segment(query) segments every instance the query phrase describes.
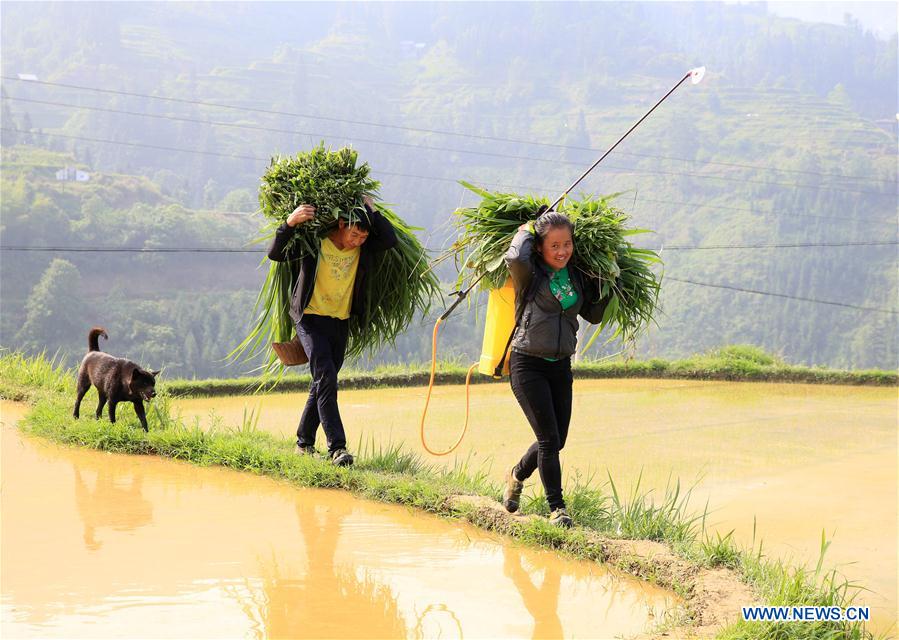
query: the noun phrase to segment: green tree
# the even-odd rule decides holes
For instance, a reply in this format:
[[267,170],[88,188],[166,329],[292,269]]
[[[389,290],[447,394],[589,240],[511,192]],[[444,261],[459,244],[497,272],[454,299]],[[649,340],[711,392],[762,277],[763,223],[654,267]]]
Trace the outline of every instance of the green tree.
[[6,92],[0,89],[0,96],[2,96],[2,115],[0,115],[0,123],[3,127],[2,134],[0,137],[0,144],[4,147],[10,147],[16,144],[18,139],[18,133],[9,129],[17,129],[9,103],[6,99]]
[[848,109],[852,109],[852,102],[850,94],[842,83],[837,83],[827,96],[827,100],[833,104],[845,107]]
[[86,310],[80,297],[81,275],[73,263],[57,258],[52,261],[30,294],[26,302],[26,319],[15,340],[25,349],[31,352],[47,351],[52,354],[58,350],[75,352],[77,348],[76,336],[87,334],[89,322],[85,320]]
[[229,192],[221,201],[218,205],[218,208],[223,211],[242,212],[252,212],[256,210],[258,206],[251,192],[247,189],[236,189]]
[[205,184],[203,192],[203,204],[204,208],[210,209],[214,208],[215,204],[219,198],[220,189],[219,185],[215,179],[211,178]]
[[[569,130],[565,137],[564,142],[567,146],[585,148],[590,146],[590,137],[587,129],[584,110],[579,110],[575,126]],[[582,161],[584,153],[582,150],[568,148],[565,153],[566,160],[573,162]]]
[[62,232],[68,228],[68,219],[64,211],[45,193],[35,193],[28,215],[31,239],[40,238],[45,239],[58,238]]
[[23,117],[21,129],[21,133],[18,137],[23,144],[33,144],[33,136],[30,134],[33,127],[30,115],[26,110]]

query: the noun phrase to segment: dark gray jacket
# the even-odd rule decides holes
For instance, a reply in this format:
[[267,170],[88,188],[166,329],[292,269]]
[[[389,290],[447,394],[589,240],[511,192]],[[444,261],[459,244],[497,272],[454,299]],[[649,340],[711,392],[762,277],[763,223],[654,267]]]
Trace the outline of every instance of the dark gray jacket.
[[567,310],[563,310],[560,302],[551,292],[549,282],[551,272],[535,250],[536,237],[527,230],[518,230],[504,259],[510,272],[516,295],[516,317],[520,317],[520,322],[514,333],[511,348],[517,352],[539,357],[557,359],[568,357],[575,353],[577,344],[578,314],[594,325],[601,320],[609,300],[599,300],[599,286],[569,262],[569,277],[578,295],[578,301]]
[[[276,261],[290,261],[292,270],[292,278],[296,279],[292,295],[289,313],[296,324],[300,321],[313,293],[318,259],[318,255],[308,255],[298,260],[299,243],[294,243],[292,252],[286,251],[287,244],[299,227],[290,227],[284,222],[277,230],[268,254],[269,259]],[[351,308],[351,315],[358,315],[368,319],[370,310],[366,308],[364,294],[367,278],[374,265],[375,254],[395,247],[398,241],[393,226],[381,213],[366,206],[371,224],[369,236],[361,246],[359,263],[353,288]]]

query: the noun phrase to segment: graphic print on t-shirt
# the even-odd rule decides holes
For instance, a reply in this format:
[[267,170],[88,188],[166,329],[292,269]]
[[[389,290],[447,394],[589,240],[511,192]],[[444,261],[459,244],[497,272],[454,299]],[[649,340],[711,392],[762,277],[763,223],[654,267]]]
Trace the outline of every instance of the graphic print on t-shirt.
[[342,251],[336,247],[330,239],[326,238],[322,241],[318,262],[313,293],[304,313],[347,319],[350,314],[353,288],[361,251],[359,247]]

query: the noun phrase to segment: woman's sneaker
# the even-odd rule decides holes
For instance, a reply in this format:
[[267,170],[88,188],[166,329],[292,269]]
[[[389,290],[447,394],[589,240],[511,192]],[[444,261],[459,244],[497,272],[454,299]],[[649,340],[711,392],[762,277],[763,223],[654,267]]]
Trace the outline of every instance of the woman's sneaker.
[[549,523],[555,526],[563,528],[571,528],[573,525],[573,521],[565,508],[560,508],[553,511],[552,512],[549,519]]
[[354,462],[353,456],[348,453],[346,449],[338,449],[331,453],[331,462],[336,466],[346,467],[351,466]]
[[309,456],[315,456],[316,452],[315,447],[311,445],[301,445],[297,444],[293,452],[298,455]]
[[509,513],[513,513],[518,510],[520,503],[520,497],[523,490],[523,482],[519,480],[514,476],[514,468],[509,474],[503,496],[502,504]]

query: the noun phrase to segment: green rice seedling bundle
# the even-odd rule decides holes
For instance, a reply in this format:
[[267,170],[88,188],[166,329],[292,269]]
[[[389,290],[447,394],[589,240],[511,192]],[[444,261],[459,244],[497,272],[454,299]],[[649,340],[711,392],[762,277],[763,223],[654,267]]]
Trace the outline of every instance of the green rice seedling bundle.
[[380,184],[370,177],[370,168],[366,162],[357,166],[357,151],[347,148],[331,151],[322,143],[307,152],[302,152],[294,156],[272,158],[269,168],[262,177],[259,193],[260,209],[268,222],[265,239],[269,239],[277,228],[301,203],[316,206],[316,217],[300,226],[288,248],[299,241],[302,256],[318,252],[321,238],[333,229],[339,217],[351,223],[366,215],[362,195],[375,196]]
[[[270,243],[276,230],[300,204],[310,204],[316,207],[315,217],[299,226],[288,247],[289,252],[299,243],[296,260],[282,262],[268,261],[268,274],[256,302],[254,324],[248,336],[231,352],[230,357],[251,359],[268,350],[269,343],[290,341],[295,331],[289,312],[291,297],[299,272],[301,257],[319,253],[321,241],[342,219],[351,224],[367,216],[362,196],[377,197],[379,183],[370,177],[370,168],[367,163],[357,164],[357,152],[346,147],[333,152],[321,144],[309,151],[286,157],[273,158],[261,181],[259,200],[265,223],[256,243]],[[350,317],[347,357],[355,357],[393,342],[418,313],[427,314],[433,296],[439,292],[439,283],[428,267],[427,253],[415,235],[416,228],[409,226],[385,205],[374,203],[378,210],[394,227],[398,240],[396,248],[375,255],[373,277],[366,278],[365,305],[362,313]],[[269,351],[264,367],[265,373],[271,373],[279,367],[275,354]]]
[[[599,280],[601,296],[610,299],[602,321],[585,349],[589,347],[604,328],[614,328],[613,338],[618,336],[624,341],[631,341],[654,320],[660,288],[660,278],[650,268],[661,260],[654,251],[635,247],[627,238],[648,230],[626,228],[627,214],[609,203],[614,196],[569,198],[556,210],[569,216],[574,225],[574,253],[571,264],[588,276]],[[508,278],[508,271],[503,259],[520,225],[535,219],[542,205],[549,206],[550,201],[536,196],[489,192],[464,182],[464,186],[480,196],[482,200],[475,206],[456,210],[461,234],[447,254],[455,256],[459,269],[458,286],[483,276],[482,285],[485,289],[502,287]]]

